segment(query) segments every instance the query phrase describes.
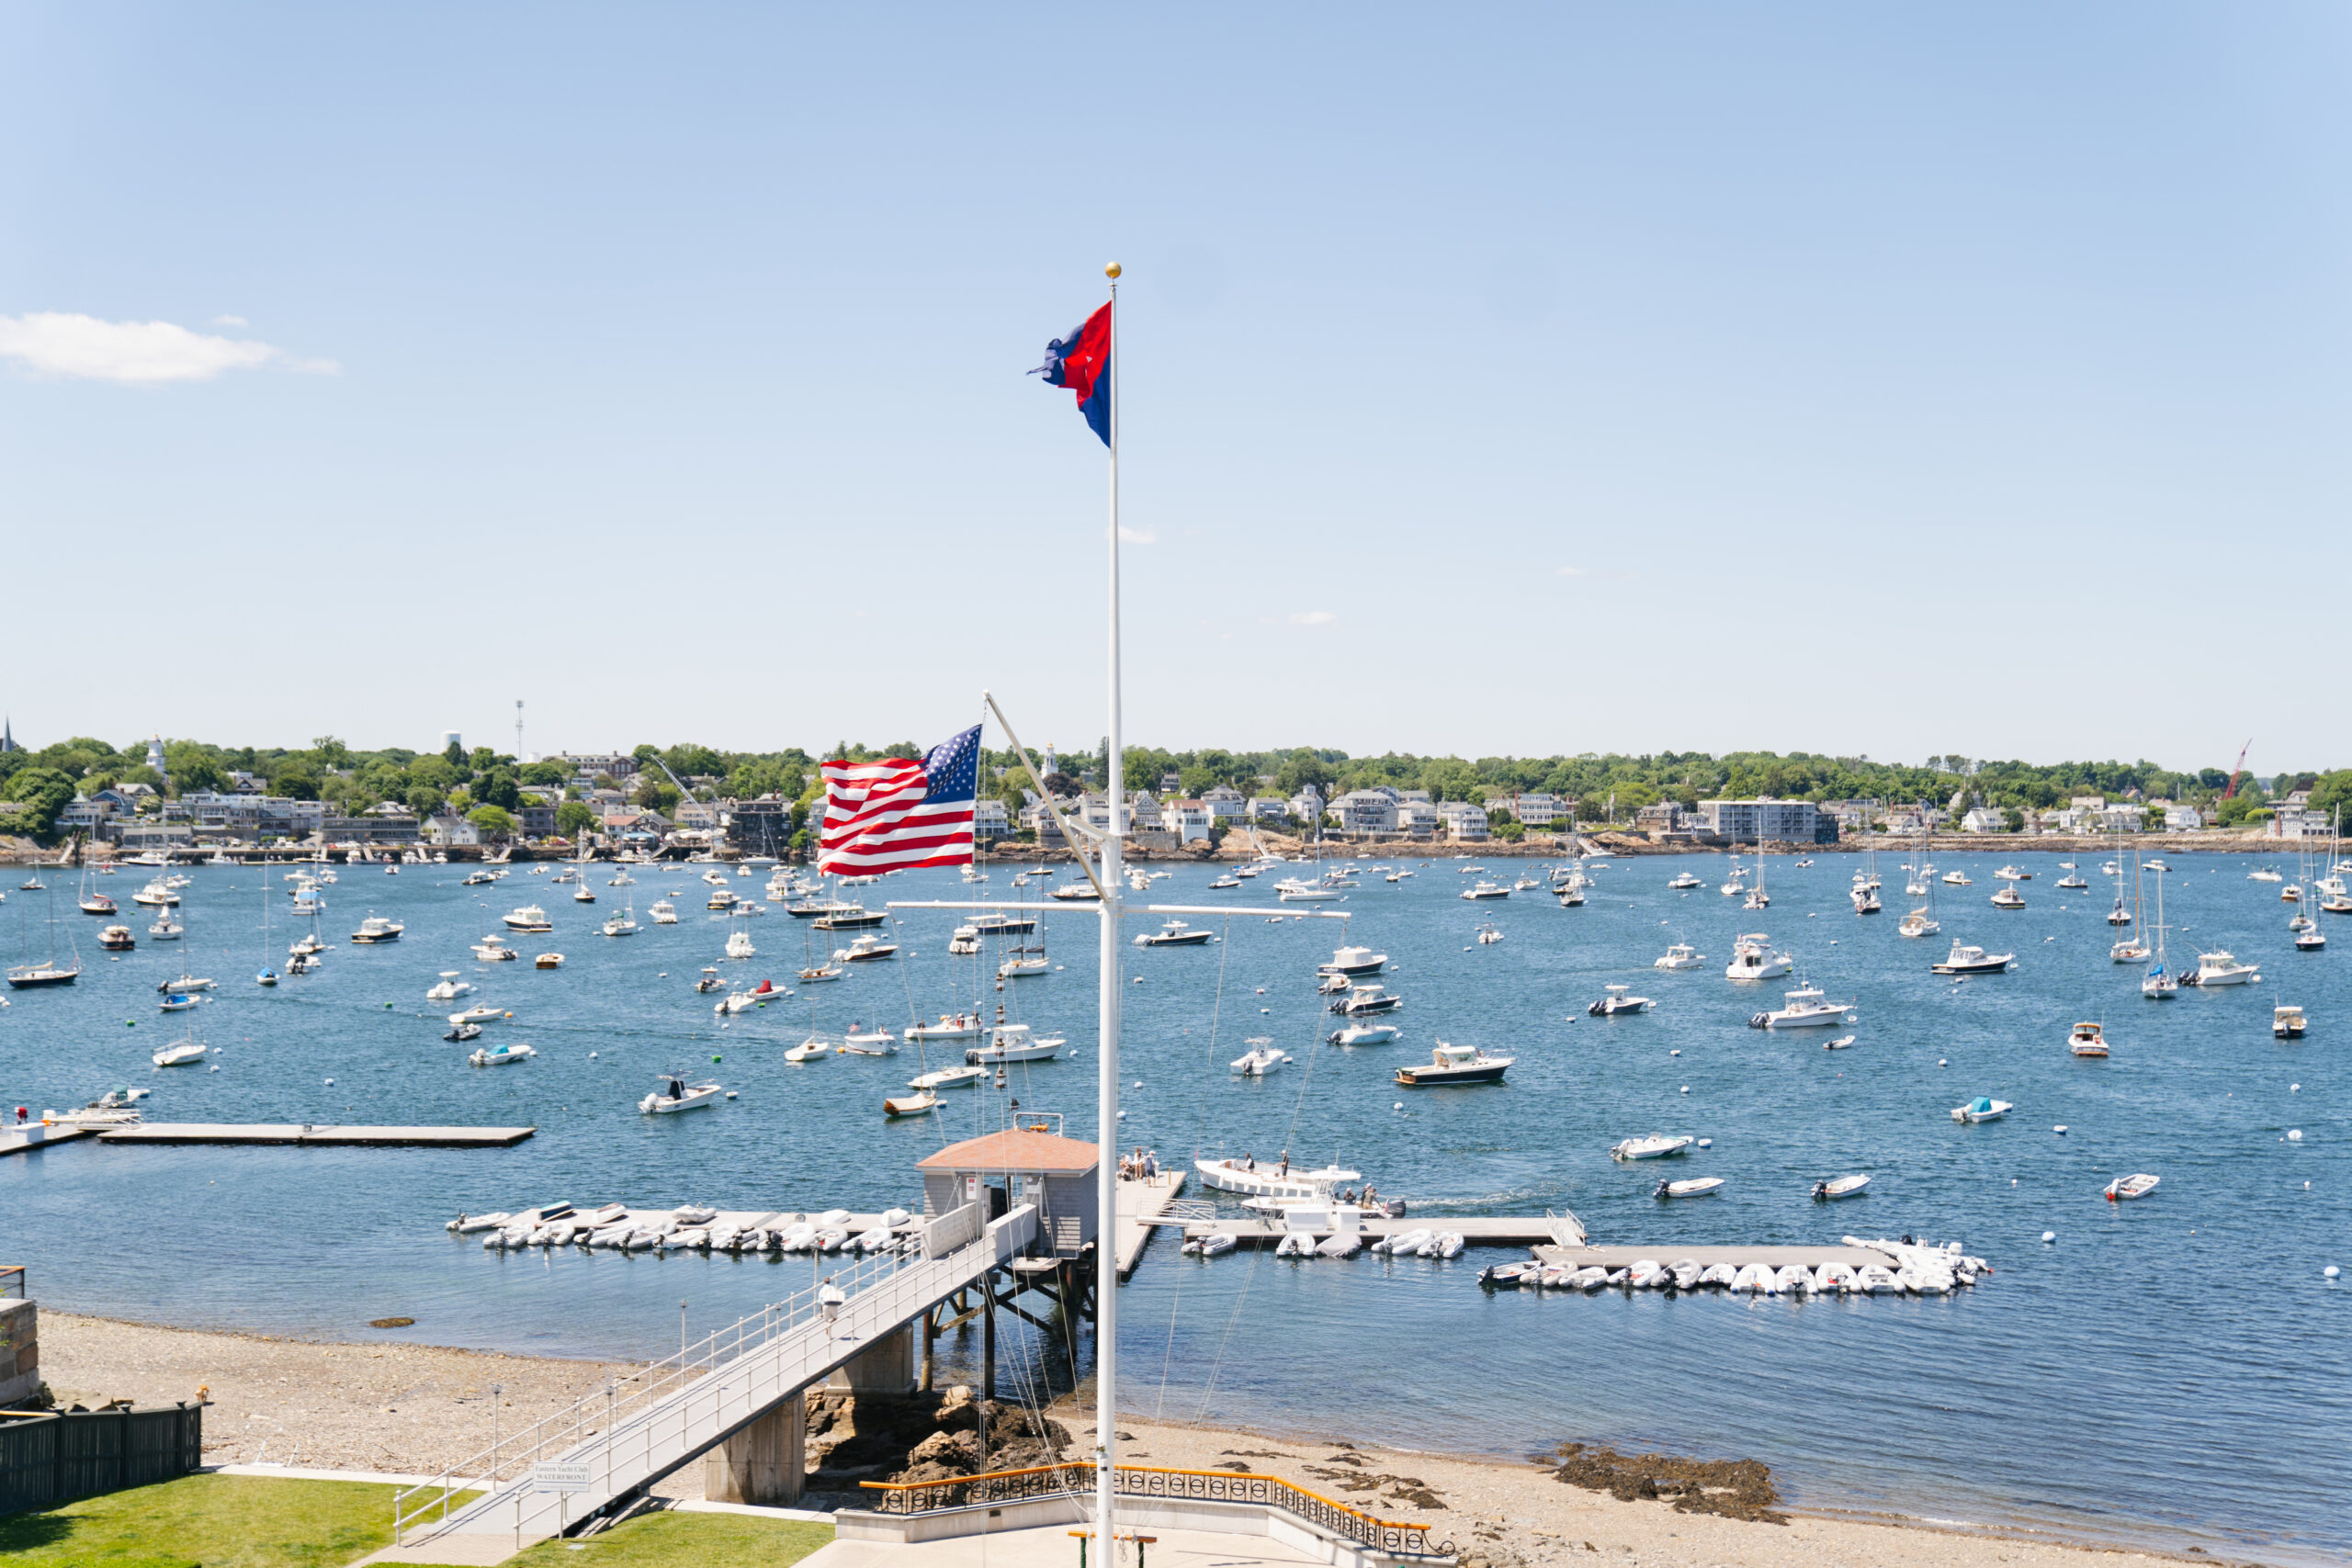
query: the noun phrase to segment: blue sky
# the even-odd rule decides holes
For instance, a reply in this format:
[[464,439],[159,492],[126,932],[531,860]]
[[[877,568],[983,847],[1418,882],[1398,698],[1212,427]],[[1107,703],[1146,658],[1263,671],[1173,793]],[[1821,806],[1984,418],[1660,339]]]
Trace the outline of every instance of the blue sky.
[[2329,659],[2352,409],[2347,17],[2332,6],[1203,7],[1118,17],[1093,8],[190,7],[13,5],[0,10],[0,515],[8,543],[0,696],[20,733],[428,745],[444,728],[503,738],[526,698],[534,749],[697,739],[743,748],[944,736],[996,689],[1032,741],[1091,746],[1101,733],[1102,455],[1068,400],[1022,374],[1100,299],[1102,262],[1123,262],[1128,735],[1138,742],[1505,753],[1734,747],[2227,763],[2251,734],[2256,769],[2343,763]]

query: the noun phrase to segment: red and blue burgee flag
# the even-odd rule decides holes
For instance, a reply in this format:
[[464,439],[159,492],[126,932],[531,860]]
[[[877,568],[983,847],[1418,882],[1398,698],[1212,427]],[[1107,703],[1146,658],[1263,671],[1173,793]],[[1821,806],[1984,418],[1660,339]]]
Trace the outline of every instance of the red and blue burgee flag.
[[1048,385],[1071,388],[1086,421],[1106,446],[1111,443],[1111,400],[1113,394],[1111,355],[1114,306],[1107,301],[1066,339],[1053,339],[1047,347],[1046,362],[1030,374],[1042,374]]
[[971,863],[974,859],[974,824],[980,729],[977,725],[935,748],[922,759],[880,759],[873,761],[827,761],[820,768],[827,789],[820,836],[819,871],[825,874],[868,874],[897,869]]

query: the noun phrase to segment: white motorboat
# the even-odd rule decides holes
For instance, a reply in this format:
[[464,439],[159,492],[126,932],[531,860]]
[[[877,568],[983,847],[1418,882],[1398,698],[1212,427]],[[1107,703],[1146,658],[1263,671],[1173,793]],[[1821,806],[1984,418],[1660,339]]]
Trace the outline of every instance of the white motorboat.
[[185,926],[175,919],[169,909],[159,910],[158,918],[149,928],[150,938],[154,941],[177,941],[185,935]]
[[360,928],[353,933],[350,940],[356,944],[369,945],[396,942],[405,929],[403,923],[383,917],[378,917],[371,913],[365,918]]
[[1855,1044],[1856,1035],[1848,1034],[1824,1043],[1823,1048],[1828,1052],[1851,1048]]
[[1787,953],[1775,951],[1770,947],[1769,935],[1760,932],[1741,934],[1736,941],[1734,957],[1725,968],[1725,979],[1736,981],[1756,981],[1785,976],[1792,970],[1792,960]]
[[529,932],[544,932],[553,930],[544,908],[533,904],[520,907],[502,918],[508,929]]
[[1670,880],[1668,886],[1671,890],[1686,890],[1698,888],[1704,886],[1700,878],[1687,871],[1679,874]]
[[460,978],[458,971],[441,972],[439,981],[425,993],[428,1001],[448,1001],[457,999],[459,996],[472,992],[475,988],[472,984]]
[[[1338,901],[1345,896],[1341,893],[1299,878],[1289,878],[1277,884],[1278,901],[1285,903]],[[1057,897],[1068,889],[1057,889]]]
[[159,992],[171,992],[192,993],[211,991],[216,989],[216,981],[208,977],[198,977],[184,973],[181,976],[170,981],[159,982],[156,988]]
[[650,915],[653,924],[678,924],[678,914],[675,907],[668,898],[656,901],[650,908]]
[[871,1029],[854,1023],[839,1046],[840,1054],[870,1056],[884,1056],[897,1054],[899,1043],[887,1028],[876,1026]]
[[1327,1200],[1335,1190],[1362,1181],[1362,1172],[1331,1166],[1314,1170],[1293,1169],[1279,1164],[1261,1164],[1248,1156],[1238,1158],[1196,1159],[1194,1168],[1204,1186],[1246,1196],[1302,1201]]
[[1206,1258],[1234,1250],[1238,1243],[1231,1234],[1216,1233],[1202,1236],[1188,1238],[1180,1250],[1184,1255]]
[[1646,1137],[1625,1139],[1611,1146],[1609,1152],[1611,1157],[1623,1161],[1669,1156],[1682,1154],[1696,1143],[1693,1137],[1685,1135],[1670,1136],[1653,1134]]
[[1482,878],[1471,887],[1457,895],[1460,899],[1476,901],[1506,899],[1511,896],[1512,889]]
[[1980,1096],[1966,1104],[1951,1109],[1951,1115],[1955,1122],[1971,1124],[1994,1121],[2002,1118],[2014,1107],[2012,1103],[1999,1100],[1984,1096]]
[[725,955],[730,959],[747,959],[756,955],[757,950],[747,931],[740,930],[730,933],[725,945]]
[[1815,1183],[1811,1195],[1815,1201],[1837,1201],[1860,1195],[1869,1187],[1871,1178],[1868,1173],[1845,1176]]
[[2095,1021],[2080,1021],[2073,1027],[2068,1039],[2069,1053],[2076,1057],[2106,1059],[2110,1054],[2100,1024]]
[[557,970],[561,968],[565,962],[565,955],[559,952],[542,952],[535,955],[534,961],[535,968],[541,970]]
[[1994,908],[2005,909],[2021,909],[2027,907],[2025,899],[2013,885],[2004,886],[1990,897],[1990,902]]
[[942,1013],[936,1023],[910,1025],[904,1032],[904,1037],[910,1041],[978,1039],[987,1032],[987,1025],[978,1011],[952,1013]]
[[1713,1177],[1676,1181],[1661,1180],[1653,1191],[1653,1197],[1660,1199],[1675,1199],[1703,1196],[1714,1192],[1724,1185],[1724,1179]]
[[1489,945],[1501,942],[1504,939],[1504,933],[1490,922],[1481,924],[1476,932],[1476,943],[1482,945]]
[[2283,1004],[2275,1007],[2272,1030],[2275,1039],[2299,1039],[2304,1036],[2307,1025],[2303,1010],[2300,1005]]
[[1940,880],[1944,885],[1962,886],[1973,886],[1973,881],[1962,871],[1956,869],[1943,874]]
[[1133,940],[1133,945],[1148,947],[1193,946],[1204,945],[1214,940],[1214,933],[1204,929],[1189,928],[1180,917],[1167,920],[1159,931],[1152,933],[1138,933]]
[[517,959],[520,954],[506,943],[503,937],[493,933],[484,937],[481,942],[473,946],[472,951],[477,959],[483,962],[503,962]]
[[832,956],[835,961],[845,964],[886,961],[894,958],[899,951],[896,943],[888,942],[869,931],[855,938],[847,948],[834,950]]
[[143,906],[161,908],[178,905],[181,901],[177,892],[164,879],[158,878],[149,882],[133,896],[134,902]]
[[506,1043],[494,1048],[477,1049],[468,1056],[469,1064],[477,1067],[498,1066],[515,1064],[531,1058],[537,1054],[531,1046],[522,1043]]
[[1647,1011],[1654,1004],[1651,998],[1631,995],[1629,985],[1613,983],[1605,985],[1605,997],[1589,1004],[1588,1009],[1589,1016],[1607,1018],[1637,1014]]
[[1876,888],[1866,884],[1857,884],[1849,889],[1849,898],[1857,914],[1867,915],[1880,913],[1883,908],[1879,893]]
[[2032,879],[2033,873],[2010,865],[2004,865],[1995,873],[1996,878],[2016,882]]
[[963,1066],[944,1068],[922,1074],[908,1081],[910,1088],[925,1091],[970,1087],[988,1077],[989,1068],[978,1066]]
[[1677,971],[1700,968],[1703,964],[1705,958],[1689,943],[1677,943],[1670,946],[1666,953],[1654,962],[1654,967],[1662,970]]
[[2054,884],[2056,887],[2065,890],[2086,890],[2091,884],[2077,871],[2073,871]]
[[988,1044],[967,1049],[964,1056],[967,1065],[990,1065],[1053,1060],[1067,1044],[1067,1038],[1059,1035],[1035,1036],[1028,1023],[1000,1023],[992,1030]]
[[1385,1043],[1397,1038],[1400,1032],[1395,1025],[1384,1023],[1357,1023],[1341,1028],[1329,1036],[1329,1043],[1344,1047]]
[[1931,966],[1934,973],[1945,975],[2004,974],[2014,962],[2014,953],[1990,954],[1981,947],[1963,943],[1955,939],[1946,960]]
[[1338,975],[1352,976],[1381,973],[1387,962],[1387,955],[1364,946],[1343,946],[1336,950],[1330,962],[1317,965],[1317,975]]
[[1273,1047],[1271,1039],[1260,1037],[1248,1042],[1253,1048],[1230,1064],[1230,1071],[1235,1077],[1261,1077],[1270,1076],[1292,1060],[1287,1055]]
[[2283,874],[2275,868],[2262,868],[2249,873],[2247,880],[2274,884],[2278,884],[2284,881]]
[[2154,1175],[2141,1173],[2114,1179],[2103,1190],[2103,1195],[2110,1201],[2121,1201],[2136,1200],[2147,1196],[2160,1184],[2161,1178]]
[[1402,1007],[1403,998],[1379,986],[1351,987],[1344,998],[1329,1007],[1329,1011],[1354,1017],[1368,1016],[1395,1010]]
[[508,1016],[497,1009],[483,1005],[476,1005],[461,1011],[448,1015],[448,1021],[452,1025],[495,1021]]
[[1769,1029],[1819,1027],[1854,1021],[1854,1004],[1830,1002],[1819,987],[1805,986],[1784,993],[1786,1004],[1782,1009],[1754,1014],[1749,1021],[1751,1027]]
[[191,1010],[209,999],[204,996],[171,992],[164,994],[158,1005],[164,1012],[175,1012]]
[[2258,965],[2241,964],[2229,951],[2217,949],[2200,954],[2194,982],[2200,988],[2238,986],[2260,982]]
[[681,1074],[660,1075],[659,1088],[638,1101],[638,1111],[648,1114],[668,1114],[710,1105],[723,1094],[722,1085],[715,1082],[689,1082]]

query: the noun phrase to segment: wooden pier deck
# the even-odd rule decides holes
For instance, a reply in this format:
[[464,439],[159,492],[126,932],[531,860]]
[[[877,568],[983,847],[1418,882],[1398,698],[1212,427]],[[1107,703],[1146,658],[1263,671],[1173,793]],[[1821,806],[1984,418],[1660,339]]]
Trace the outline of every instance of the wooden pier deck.
[[98,1142],[108,1145],[368,1146],[384,1147],[480,1148],[512,1146],[534,1135],[536,1127],[382,1126],[287,1123],[232,1124],[146,1122],[101,1132]]
[[87,1127],[48,1125],[40,1123],[29,1123],[26,1125],[0,1128],[0,1156],[20,1153],[90,1137],[95,1130]]
[[1114,1235],[1115,1277],[1123,1281],[1132,1274],[1157,1227],[1170,1204],[1181,1194],[1185,1182],[1185,1172],[1168,1168],[1151,1179],[1123,1180],[1117,1184],[1118,1211]]

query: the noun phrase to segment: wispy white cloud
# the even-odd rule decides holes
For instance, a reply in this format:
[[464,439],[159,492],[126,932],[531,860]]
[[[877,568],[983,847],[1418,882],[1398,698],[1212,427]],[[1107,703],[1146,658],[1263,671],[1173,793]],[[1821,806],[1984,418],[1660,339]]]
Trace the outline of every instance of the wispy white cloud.
[[1322,610],[1293,612],[1287,618],[1290,625],[1308,626],[1321,626],[1334,624],[1339,618],[1335,613]]
[[210,380],[230,370],[271,367],[312,374],[340,374],[334,361],[300,358],[266,343],[200,333],[167,321],[107,321],[75,312],[35,312],[17,317],[0,316],[0,355],[38,375],[140,385]]
[[1570,578],[1589,575],[1590,569],[1577,566],[1563,566],[1558,569],[1558,575]]
[[243,328],[250,326],[248,320],[241,316],[233,315],[220,315],[211,319],[210,325]]
[[1156,530],[1147,527],[1140,528],[1121,525],[1117,530],[1122,542],[1147,546],[1156,544],[1158,540]]

